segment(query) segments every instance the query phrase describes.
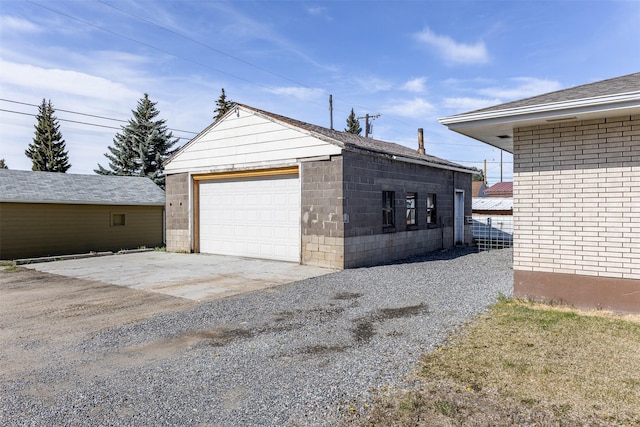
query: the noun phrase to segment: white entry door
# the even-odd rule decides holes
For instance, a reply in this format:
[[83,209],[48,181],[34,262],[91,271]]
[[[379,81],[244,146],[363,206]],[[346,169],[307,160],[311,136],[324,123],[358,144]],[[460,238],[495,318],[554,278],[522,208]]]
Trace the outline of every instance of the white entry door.
[[464,190],[455,190],[454,205],[454,241],[456,245],[460,244],[464,244]]
[[270,259],[300,262],[300,234],[301,190],[298,175],[284,175],[271,177],[226,179],[200,182],[199,194],[200,198],[199,207],[200,252],[207,253]]

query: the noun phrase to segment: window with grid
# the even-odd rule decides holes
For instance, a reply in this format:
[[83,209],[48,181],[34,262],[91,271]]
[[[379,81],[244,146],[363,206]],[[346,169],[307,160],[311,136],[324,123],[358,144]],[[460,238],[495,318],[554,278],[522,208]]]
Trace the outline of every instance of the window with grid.
[[430,192],[427,196],[426,208],[427,216],[427,224],[431,226],[437,226],[436,207],[436,194]]
[[406,225],[416,225],[416,215],[417,197],[417,193],[407,193],[406,198]]
[[383,191],[383,207],[382,211],[383,215],[383,227],[393,227],[395,224],[394,220],[395,196],[395,192],[391,191]]

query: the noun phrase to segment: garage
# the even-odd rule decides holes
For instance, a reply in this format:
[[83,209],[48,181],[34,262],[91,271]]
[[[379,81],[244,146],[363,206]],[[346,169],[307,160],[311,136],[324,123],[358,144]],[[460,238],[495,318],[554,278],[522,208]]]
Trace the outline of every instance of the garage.
[[198,181],[198,222],[199,252],[207,253],[300,262],[300,183],[296,167],[272,175],[255,177],[255,173],[231,174],[224,174],[202,177]]
[[[367,266],[421,254],[454,245],[454,195],[459,191],[457,215],[471,217],[471,198],[462,196],[471,194],[471,169],[424,153],[424,142],[419,133],[417,149],[364,137],[300,121],[241,104],[235,104],[233,108],[178,150],[164,164],[166,179],[166,249],[171,252],[197,252],[288,261],[334,269]],[[471,243],[471,228],[459,222],[455,241]],[[428,222],[426,200],[432,200],[430,210],[437,221]],[[405,214],[410,208],[414,219],[407,225]],[[382,206],[385,195],[392,203],[390,208]]]

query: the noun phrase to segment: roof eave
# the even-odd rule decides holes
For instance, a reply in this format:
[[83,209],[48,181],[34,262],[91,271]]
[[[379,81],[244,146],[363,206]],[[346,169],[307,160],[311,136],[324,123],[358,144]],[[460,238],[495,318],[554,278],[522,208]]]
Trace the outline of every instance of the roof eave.
[[477,140],[513,153],[513,131],[514,127],[520,127],[564,121],[586,120],[598,117],[629,114],[638,114],[640,110],[640,92],[636,91],[622,94],[603,96],[570,101],[535,105],[515,108],[473,112],[439,119],[440,123],[446,126],[451,130]]
[[140,202],[118,201],[104,201],[106,202],[98,201],[74,200],[57,200],[35,199],[25,199],[21,200],[13,199],[0,199],[0,203],[12,203],[35,204],[53,204],[76,205],[89,205],[112,206],[165,206],[165,202]]
[[601,110],[605,111],[626,108],[630,106],[640,106],[640,92],[635,91],[621,94],[610,95],[567,101],[534,105],[522,107],[473,112],[446,117],[438,119],[440,123],[447,126],[471,122],[485,121],[495,119],[509,119],[515,117],[525,117],[541,115],[544,116],[553,116],[577,113],[591,112]]

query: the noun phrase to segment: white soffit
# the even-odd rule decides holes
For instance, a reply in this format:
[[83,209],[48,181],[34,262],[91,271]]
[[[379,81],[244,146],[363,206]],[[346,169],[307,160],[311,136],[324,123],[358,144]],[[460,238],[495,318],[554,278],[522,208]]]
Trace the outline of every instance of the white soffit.
[[640,91],[628,93],[589,98],[570,101],[536,105],[507,109],[491,109],[442,118],[438,121],[454,131],[513,153],[513,128],[518,127],[523,127],[567,121],[586,120],[623,115],[640,114]]

